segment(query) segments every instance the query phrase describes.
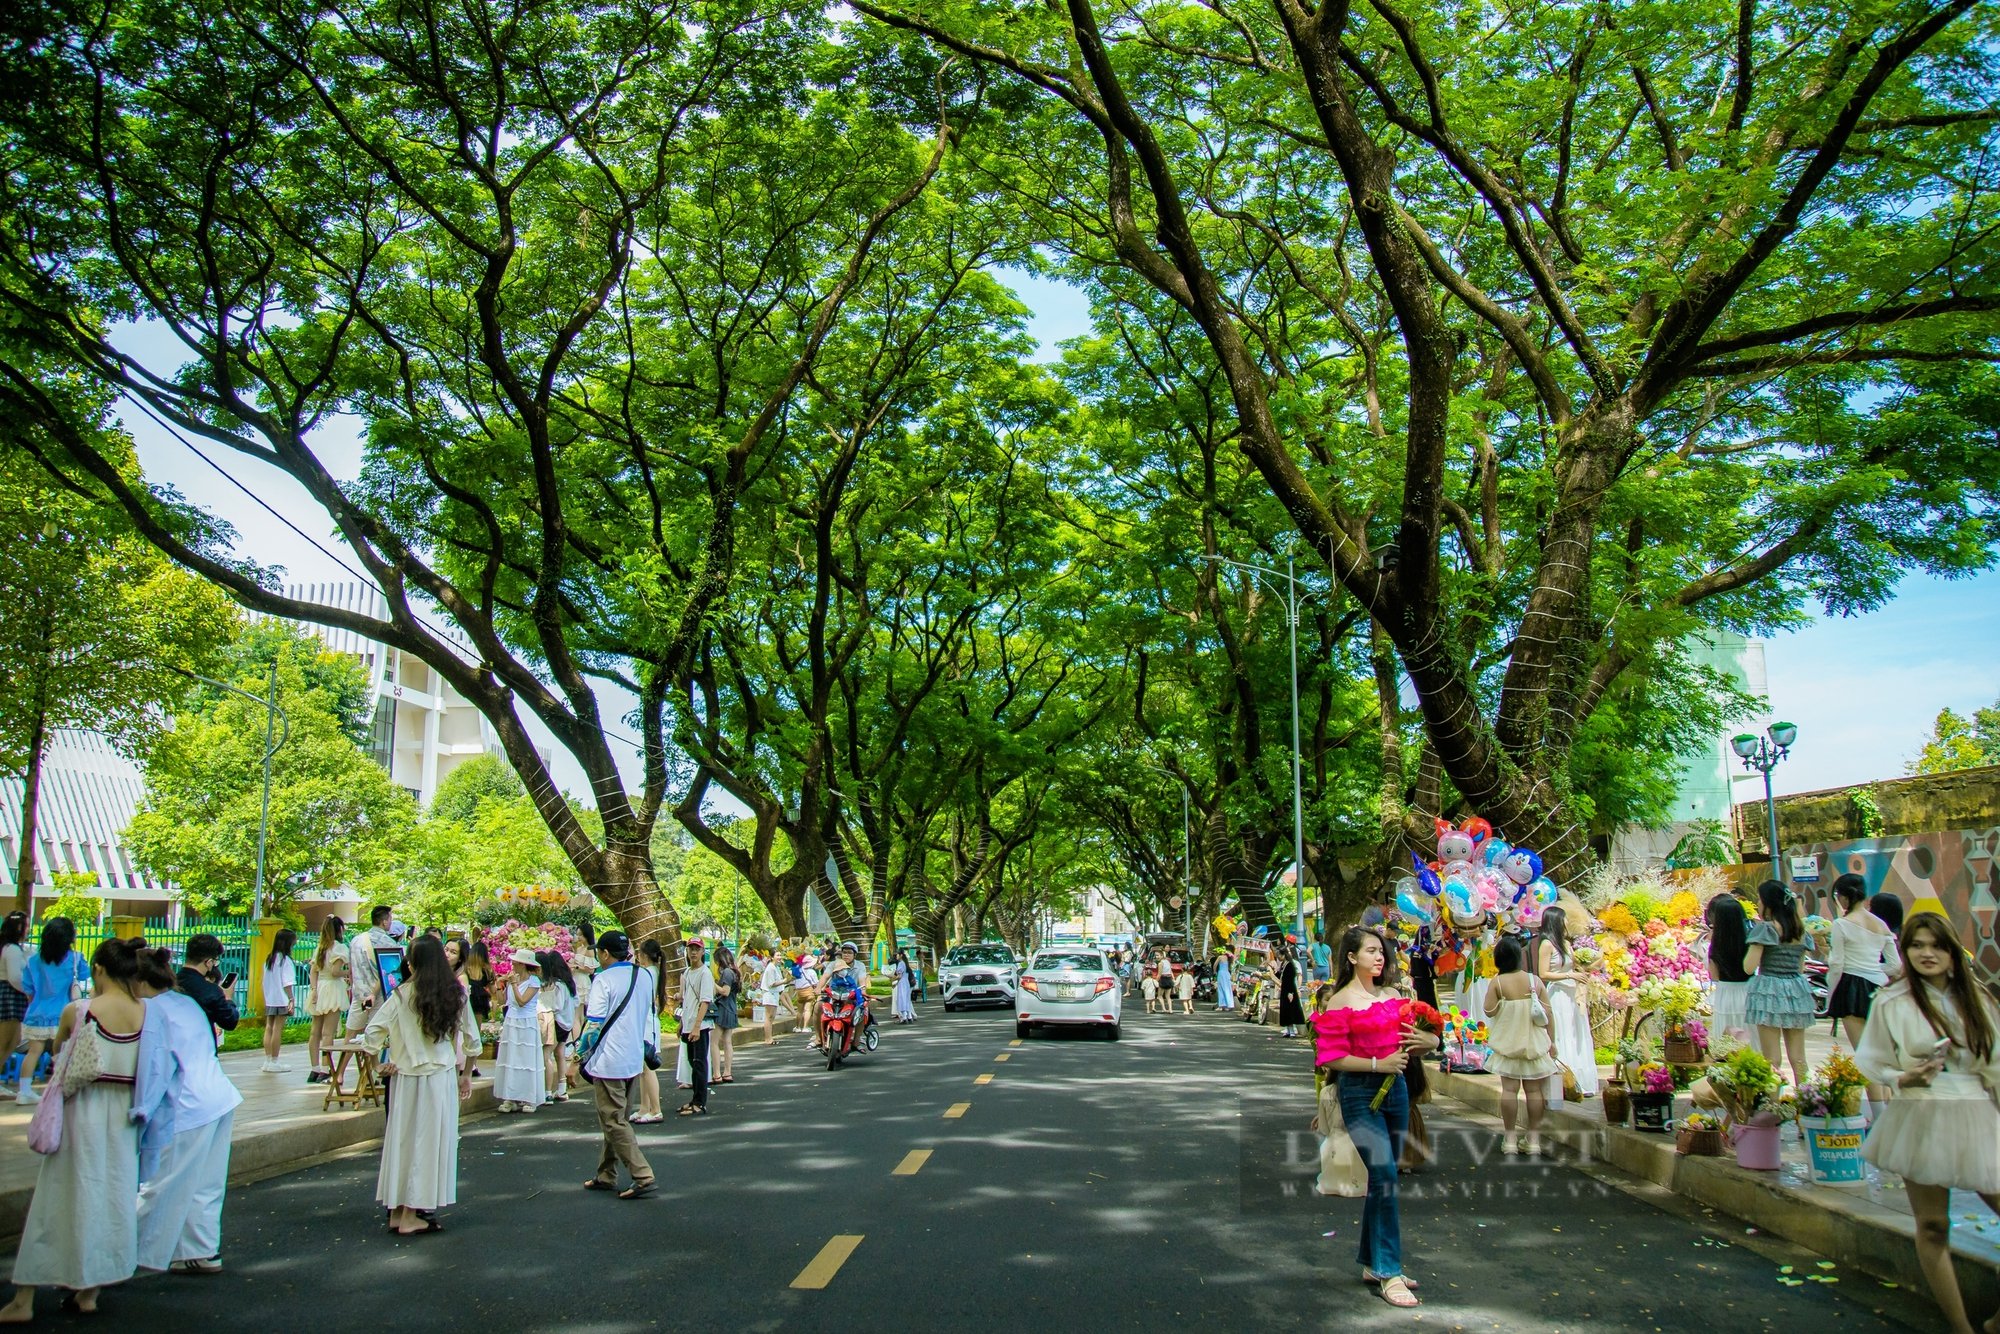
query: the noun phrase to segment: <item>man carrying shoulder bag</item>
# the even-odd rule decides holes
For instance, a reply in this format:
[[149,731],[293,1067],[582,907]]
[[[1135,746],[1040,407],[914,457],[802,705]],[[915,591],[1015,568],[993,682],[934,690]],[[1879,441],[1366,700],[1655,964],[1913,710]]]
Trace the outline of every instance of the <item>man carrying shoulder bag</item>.
[[[658,1031],[653,992],[644,975],[630,963],[630,939],[620,931],[608,931],[598,938],[596,953],[599,967],[591,982],[572,1072],[593,1084],[595,1107],[603,1142],[597,1173],[583,1185],[586,1190],[616,1192],[619,1199],[636,1200],[652,1194],[656,1184],[654,1172],[639,1150],[628,1114],[634,1085],[646,1062],[646,1049]],[[630,1187],[619,1191],[618,1169],[621,1162],[631,1179]]]

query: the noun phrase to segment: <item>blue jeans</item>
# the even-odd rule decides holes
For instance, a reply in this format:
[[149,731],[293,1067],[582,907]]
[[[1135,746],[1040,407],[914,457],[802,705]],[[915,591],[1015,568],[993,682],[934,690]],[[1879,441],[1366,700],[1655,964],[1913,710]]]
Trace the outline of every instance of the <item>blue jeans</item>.
[[1409,1125],[1409,1094],[1404,1078],[1398,1075],[1378,1108],[1370,1109],[1386,1075],[1341,1073],[1338,1077],[1339,1100],[1348,1133],[1367,1168],[1369,1186],[1363,1209],[1358,1259],[1362,1265],[1376,1275],[1385,1278],[1402,1274],[1398,1190],[1398,1162]]

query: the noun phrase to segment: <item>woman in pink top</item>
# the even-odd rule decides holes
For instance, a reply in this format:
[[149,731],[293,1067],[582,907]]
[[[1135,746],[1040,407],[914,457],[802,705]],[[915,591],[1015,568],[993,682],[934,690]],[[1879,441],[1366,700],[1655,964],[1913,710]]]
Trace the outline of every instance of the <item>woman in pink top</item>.
[[1409,1092],[1404,1073],[1412,1053],[1434,1049],[1438,1040],[1404,1018],[1404,1002],[1395,990],[1395,955],[1384,936],[1374,928],[1357,926],[1348,928],[1337,949],[1338,971],[1331,1000],[1310,1018],[1318,1067],[1336,1081],[1346,1129],[1367,1167],[1369,1186],[1362,1213],[1359,1255],[1364,1282],[1379,1285],[1383,1298],[1397,1308],[1420,1305],[1402,1273],[1397,1165],[1409,1126]]

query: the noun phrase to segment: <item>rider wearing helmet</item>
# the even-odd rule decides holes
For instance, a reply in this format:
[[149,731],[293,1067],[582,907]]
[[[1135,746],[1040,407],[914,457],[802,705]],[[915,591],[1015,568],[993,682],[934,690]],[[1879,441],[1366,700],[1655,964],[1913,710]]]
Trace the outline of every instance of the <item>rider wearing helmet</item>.
[[[855,1031],[859,1033],[867,1027],[869,1010],[866,989],[866,969],[860,961],[858,948],[852,942],[843,942],[838,948],[838,959],[829,967],[823,986],[826,991],[842,997],[852,993],[856,999]],[[816,1047],[825,1042],[824,1013],[816,1021]]]

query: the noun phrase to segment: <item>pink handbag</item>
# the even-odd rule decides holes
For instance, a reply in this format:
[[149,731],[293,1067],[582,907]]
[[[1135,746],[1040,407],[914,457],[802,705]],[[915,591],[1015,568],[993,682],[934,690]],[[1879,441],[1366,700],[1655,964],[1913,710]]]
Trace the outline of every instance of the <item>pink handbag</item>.
[[[66,1098],[62,1091],[64,1073],[75,1038],[73,1033],[71,1042],[63,1047],[52,1064],[52,1072],[41,1101],[37,1104],[29,1125],[28,1145],[35,1153],[46,1156],[56,1154],[60,1149],[63,1141]],[[25,1072],[21,1083],[26,1087],[32,1072]]]

